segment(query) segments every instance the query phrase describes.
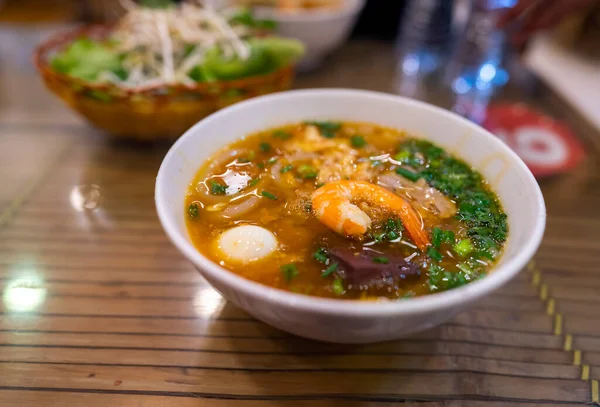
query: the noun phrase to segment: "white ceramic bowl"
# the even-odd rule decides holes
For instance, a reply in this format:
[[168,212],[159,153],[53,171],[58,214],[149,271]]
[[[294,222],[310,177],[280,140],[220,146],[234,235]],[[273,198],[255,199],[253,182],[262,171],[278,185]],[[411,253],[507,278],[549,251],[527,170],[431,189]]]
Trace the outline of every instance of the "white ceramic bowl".
[[295,38],[303,42],[306,47],[306,53],[297,68],[301,71],[311,70],[318,67],[326,56],[341,46],[348,38],[366,1],[367,0],[345,0],[342,8],[326,9],[316,9],[294,12],[282,12],[272,8],[258,7],[256,11],[258,17],[274,19],[278,24],[278,34],[287,37]]
[[[545,207],[542,194],[534,177],[518,156],[497,138],[482,128],[448,111],[420,102],[391,95],[365,91],[333,89],[293,91],[256,98],[219,111],[195,125],[176,142],[165,157],[157,177],[155,199],[159,218],[167,234],[178,249],[195,264],[202,275],[226,298],[256,318],[282,330],[301,336],[325,341],[345,343],[365,343],[396,339],[440,324],[507,282],[524,268],[539,246],[545,227]],[[498,194],[508,216],[509,235],[504,254],[499,263],[486,278],[460,288],[418,298],[391,302],[366,302],[316,298],[275,289],[244,279],[212,262],[195,249],[186,232],[184,199],[188,187],[198,169],[217,150],[249,133],[308,119],[313,120],[346,120],[370,122],[408,131],[415,135],[432,141],[461,157],[483,173]]]

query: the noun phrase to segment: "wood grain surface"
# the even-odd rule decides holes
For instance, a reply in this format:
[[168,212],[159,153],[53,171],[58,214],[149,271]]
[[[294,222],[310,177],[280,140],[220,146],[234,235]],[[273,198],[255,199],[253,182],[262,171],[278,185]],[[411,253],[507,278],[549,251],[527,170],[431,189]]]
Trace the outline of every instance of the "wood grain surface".
[[[600,369],[600,281],[598,274],[600,240],[598,135],[548,91],[530,94],[521,89],[508,90],[498,98],[525,100],[554,116],[566,120],[588,145],[586,162],[571,174],[541,181],[549,211],[548,230],[535,264],[473,309],[442,326],[401,341],[366,346],[340,346],[299,339],[257,322],[221,298],[169,243],[157,220],[153,200],[155,174],[168,146],[114,142],[79,120],[47,94],[29,66],[2,50],[0,75],[0,289],[4,296],[0,308],[0,406],[142,406],[146,407],[191,406],[374,406],[401,405],[422,407],[453,406],[493,407],[510,405],[545,406],[588,405],[597,400]],[[347,45],[322,71],[299,78],[298,87],[346,86],[384,91],[393,90],[393,53],[390,45],[358,42]],[[20,52],[31,48],[33,35],[22,35]],[[360,60],[378,60],[378,64],[361,65]]]

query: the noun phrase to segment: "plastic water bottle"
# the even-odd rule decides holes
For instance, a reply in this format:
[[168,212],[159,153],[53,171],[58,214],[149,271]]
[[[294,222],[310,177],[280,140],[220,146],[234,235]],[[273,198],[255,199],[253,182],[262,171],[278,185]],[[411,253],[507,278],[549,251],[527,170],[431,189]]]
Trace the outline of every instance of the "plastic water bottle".
[[451,89],[455,97],[454,111],[476,122],[481,122],[484,118],[488,103],[496,88],[503,85],[508,81],[508,73],[502,68],[503,56],[505,52],[505,37],[503,32],[497,28],[497,20],[505,10],[515,5],[518,0],[471,0],[471,8],[469,17],[452,57],[449,61],[444,73],[445,82]]
[[421,88],[426,77],[439,70],[447,56],[450,49],[452,30],[453,0],[410,0],[407,5],[401,23],[397,41],[398,53],[398,90],[401,94],[412,97],[422,97]]

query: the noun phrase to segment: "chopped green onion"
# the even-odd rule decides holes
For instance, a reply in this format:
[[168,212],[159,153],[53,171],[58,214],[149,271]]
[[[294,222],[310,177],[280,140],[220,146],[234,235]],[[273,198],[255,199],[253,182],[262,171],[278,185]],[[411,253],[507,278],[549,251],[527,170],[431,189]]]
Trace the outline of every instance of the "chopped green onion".
[[341,295],[345,292],[345,288],[344,288],[342,279],[340,278],[337,279],[333,281],[332,289],[333,293],[337,295]]
[[402,167],[399,167],[394,171],[398,174],[410,180],[411,181],[416,182],[421,177],[420,174],[414,172],[406,169]]
[[319,183],[314,186],[318,189],[319,188],[320,188],[326,184],[324,183]]
[[259,163],[257,164],[258,168],[262,169],[266,168],[265,167],[264,163]]
[[297,277],[299,273],[297,267],[294,263],[290,263],[282,266],[280,268],[281,271],[285,280],[288,282]]
[[357,148],[361,148],[365,146],[366,144],[364,137],[357,135],[356,136],[352,136],[350,140],[353,147]]
[[247,186],[250,187],[252,187],[256,185],[260,182],[260,178],[256,178],[254,179],[253,179],[249,182]]
[[326,138],[334,138],[337,131],[341,128],[341,124],[336,122],[318,121],[307,121],[303,123],[308,125],[312,125],[317,126],[319,130],[321,135]]
[[199,209],[198,205],[199,204],[193,203],[189,205],[188,210],[188,216],[192,219],[194,219],[198,217],[199,213]]
[[228,187],[219,183],[213,179],[212,179],[210,180],[209,181],[209,185],[210,193],[213,195],[225,195]]
[[263,191],[262,190],[261,195],[269,199],[273,200],[277,200],[278,198],[277,196],[267,191]]
[[283,167],[280,171],[281,174],[286,173],[290,171],[294,168],[293,165],[287,165]]
[[263,142],[261,143],[260,143],[259,147],[262,153],[263,152],[269,152],[271,149],[271,145],[269,143]]
[[298,172],[300,176],[304,179],[315,179],[318,175],[318,170],[312,166],[310,165],[302,165],[298,168]]
[[341,123],[337,122],[323,121],[305,121],[304,124],[311,125],[313,125],[319,128],[319,129],[323,129],[331,131],[338,131],[341,127]]
[[441,228],[435,227],[432,231],[432,244],[434,248],[439,249],[443,239],[443,232]]
[[430,291],[434,292],[442,289],[442,284],[445,272],[443,268],[437,265],[432,264],[429,269],[429,279],[428,283]]
[[372,162],[371,166],[374,167],[381,165],[383,163],[379,160],[376,160],[372,161]]
[[273,132],[273,137],[278,138],[282,140],[287,140],[291,138],[292,136],[292,134],[288,132],[281,130],[277,130]]
[[278,161],[278,157],[274,157],[270,158],[267,162],[269,164],[273,164],[277,162]]
[[473,245],[470,240],[471,239],[461,239],[453,248],[454,250],[459,256],[464,257],[468,256],[474,249]]
[[406,151],[402,151],[394,155],[393,158],[394,160],[400,162],[404,162],[409,160],[411,156],[411,154],[410,152],[405,150]]
[[326,264],[329,259],[327,252],[325,248],[320,248],[315,252],[313,254],[313,258],[319,262],[325,264]]
[[387,264],[389,263],[389,259],[386,257],[377,257],[373,258],[373,263],[382,264]]
[[333,263],[326,268],[321,275],[322,278],[325,278],[329,276],[336,271],[338,267],[338,263]]
[[429,247],[427,251],[427,255],[432,259],[439,262],[440,261],[444,258],[443,257],[441,253],[439,251],[432,247]]

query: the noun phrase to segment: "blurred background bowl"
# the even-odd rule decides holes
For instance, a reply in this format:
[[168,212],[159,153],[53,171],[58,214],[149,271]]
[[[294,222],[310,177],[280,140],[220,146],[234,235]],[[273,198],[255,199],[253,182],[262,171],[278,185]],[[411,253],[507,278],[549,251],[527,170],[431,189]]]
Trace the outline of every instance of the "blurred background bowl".
[[315,8],[296,11],[282,11],[272,7],[255,7],[256,17],[273,19],[278,25],[278,34],[284,37],[296,38],[306,45],[306,54],[297,67],[301,71],[313,70],[320,66],[326,56],[330,54],[346,42],[350,35],[367,0],[344,0],[340,7],[328,8]]
[[153,86],[127,89],[111,84],[98,84],[88,82],[54,71],[49,64],[52,55],[80,37],[103,38],[109,34],[111,27],[104,25],[96,25],[73,30],[63,34],[55,35],[37,47],[34,53],[34,62],[46,86],[56,95],[95,126],[106,131],[114,136],[142,140],[152,140],[164,138],[176,138],[201,119],[222,108],[237,102],[257,96],[289,89],[292,84],[294,76],[294,66],[287,66],[271,73],[236,80],[201,83],[191,86],[181,84]]

